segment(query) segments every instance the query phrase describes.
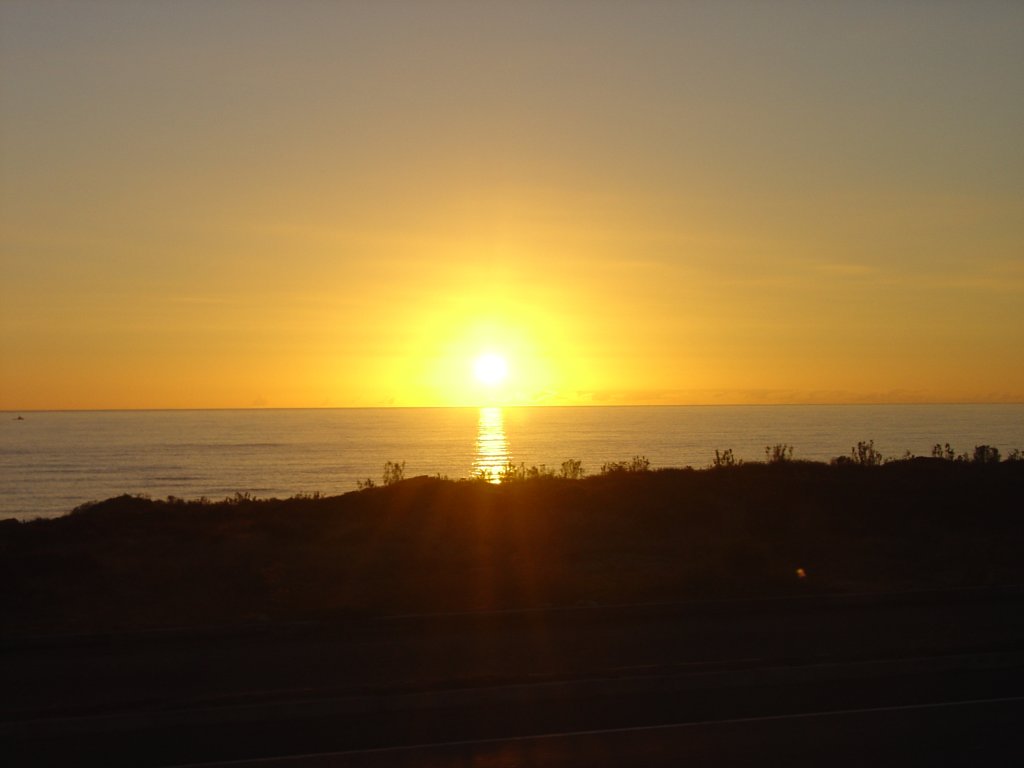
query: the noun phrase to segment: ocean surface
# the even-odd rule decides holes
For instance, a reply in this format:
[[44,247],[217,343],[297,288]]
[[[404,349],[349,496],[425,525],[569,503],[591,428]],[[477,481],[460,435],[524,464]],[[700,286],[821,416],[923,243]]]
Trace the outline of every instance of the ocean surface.
[[857,442],[871,440],[884,456],[929,455],[935,443],[949,443],[958,454],[981,444],[996,446],[1004,456],[1012,449],[1024,449],[1024,405],[781,405],[770,406],[578,407],[491,408],[46,412],[0,413],[0,519],[62,516],[83,503],[127,493],[218,500],[239,493],[282,498],[301,493],[337,494],[355,490],[360,479],[380,482],[385,461],[405,462],[405,477],[440,474],[455,479],[495,473],[508,462],[558,467],[567,459],[580,459],[589,475],[599,472],[603,463],[646,456],[653,467],[706,467],[712,463],[715,450],[732,449],[737,460],[764,461],[766,446],[784,443],[794,447],[793,458],[824,461],[848,453]]

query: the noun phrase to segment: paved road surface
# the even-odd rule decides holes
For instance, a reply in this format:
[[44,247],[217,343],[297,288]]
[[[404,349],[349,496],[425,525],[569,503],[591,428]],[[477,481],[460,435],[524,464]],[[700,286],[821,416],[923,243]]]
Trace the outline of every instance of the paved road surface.
[[1024,720],[1024,697],[1010,699],[960,702],[785,715],[562,734],[311,755],[230,763],[237,768],[460,768],[479,766],[511,768],[515,766],[613,768],[665,768],[684,764],[699,765],[874,766],[894,765],[907,766],[1018,766],[1024,763],[1024,739],[1019,728]]
[[[1024,694],[1024,597],[1014,591],[907,595],[883,599],[819,599],[577,609],[476,616],[418,617],[354,622],[155,633],[108,637],[11,639],[0,645],[0,750],[3,765],[162,765],[489,740],[469,756],[437,747],[428,753],[375,752],[331,757],[329,765],[457,765],[601,765],[571,754],[619,756],[628,765],[673,764],[671,755],[713,755],[745,743],[768,764],[773,754],[796,760],[805,742],[813,755],[832,754],[840,765],[854,748],[898,755],[905,742],[920,755],[1008,754],[1023,723],[1018,698]],[[612,731],[609,735],[532,739],[541,734]],[[520,750],[537,748],[550,757],[523,757]],[[841,709],[845,715],[810,716]]]

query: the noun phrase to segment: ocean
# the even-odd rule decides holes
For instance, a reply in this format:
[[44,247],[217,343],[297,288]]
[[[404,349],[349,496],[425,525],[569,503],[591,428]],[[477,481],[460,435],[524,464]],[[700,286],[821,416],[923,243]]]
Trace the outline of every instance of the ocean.
[[871,440],[883,456],[929,455],[935,443],[949,443],[958,454],[987,443],[1006,453],[1024,447],[1024,404],[1011,405],[830,405],[456,408],[38,412],[0,414],[0,518],[26,519],[64,515],[80,504],[126,493],[218,500],[241,492],[264,498],[316,493],[333,495],[355,490],[359,481],[380,482],[385,462],[404,462],[404,476],[441,475],[455,479],[494,473],[508,462],[559,467],[566,459],[579,459],[588,475],[599,472],[602,464],[644,455],[653,467],[710,466],[716,450],[731,449],[738,460],[764,461],[766,446],[783,443],[793,447],[793,458],[821,461],[848,454],[857,442]]

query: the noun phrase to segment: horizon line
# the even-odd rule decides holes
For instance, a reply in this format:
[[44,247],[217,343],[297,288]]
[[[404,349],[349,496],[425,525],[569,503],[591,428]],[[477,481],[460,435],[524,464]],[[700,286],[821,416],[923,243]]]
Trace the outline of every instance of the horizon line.
[[45,413],[187,412],[248,411],[319,411],[342,410],[476,410],[485,408],[675,408],[754,407],[854,407],[881,406],[885,407],[930,406],[1007,406],[1024,405],[1024,400],[994,401],[873,401],[817,402],[771,402],[757,403],[743,402],[721,403],[635,403],[519,404],[441,405],[364,405],[342,406],[266,406],[126,407],[78,408],[36,408],[22,409],[0,408],[0,414]]

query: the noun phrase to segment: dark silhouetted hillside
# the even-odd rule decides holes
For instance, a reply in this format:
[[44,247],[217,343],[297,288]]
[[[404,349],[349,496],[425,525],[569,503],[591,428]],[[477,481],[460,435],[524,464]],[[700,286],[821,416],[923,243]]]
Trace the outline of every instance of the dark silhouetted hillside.
[[219,503],[157,501],[125,496],[98,503],[61,518],[0,525],[0,606],[4,633],[91,631],[197,624],[713,598],[1024,583],[1024,508],[1024,461],[983,464],[917,459],[877,467],[794,462],[602,475],[581,480],[543,478],[502,484],[420,478],[331,498],[275,500],[236,499]]

